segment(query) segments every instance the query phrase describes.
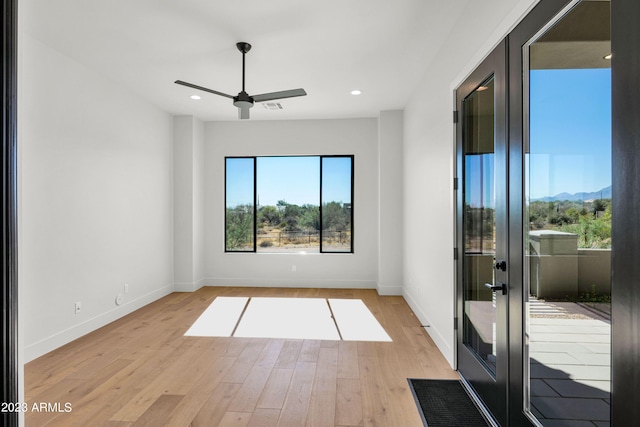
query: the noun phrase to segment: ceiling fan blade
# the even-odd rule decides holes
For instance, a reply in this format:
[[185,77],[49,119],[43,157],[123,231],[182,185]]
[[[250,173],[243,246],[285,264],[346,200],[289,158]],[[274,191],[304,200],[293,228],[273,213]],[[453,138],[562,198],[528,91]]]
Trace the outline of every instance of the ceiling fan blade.
[[238,118],[241,119],[249,119],[250,113],[250,109],[248,108],[238,108]]
[[279,99],[294,97],[303,96],[307,95],[306,91],[300,87],[299,89],[295,89],[276,92],[268,93],[257,95],[253,95],[252,97],[255,102],[262,102]]
[[221,96],[233,99],[234,97],[230,95],[217,91],[203,87],[193,84],[179,80],[176,80],[175,83],[181,85],[185,86],[199,90],[215,94]]

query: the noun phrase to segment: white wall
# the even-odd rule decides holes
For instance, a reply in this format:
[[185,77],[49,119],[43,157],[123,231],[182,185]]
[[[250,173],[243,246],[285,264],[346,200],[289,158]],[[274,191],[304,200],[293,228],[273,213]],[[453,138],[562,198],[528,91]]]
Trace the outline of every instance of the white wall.
[[173,140],[174,150],[174,289],[178,291],[194,291],[200,288],[204,283],[204,126],[201,121],[191,116],[178,116],[173,119],[174,127]]
[[[19,272],[21,319],[20,332],[23,339],[25,362],[78,337],[170,292],[173,286],[172,185],[172,117],[91,70],[21,32],[20,44],[19,95],[20,204],[20,268]],[[124,291],[124,283],[130,286],[121,306],[115,304],[116,296]],[[74,314],[75,301],[81,301],[81,314]]]
[[403,111],[382,111],[378,119],[379,178],[378,176],[379,198],[380,202],[378,206],[379,214],[378,291],[382,294],[393,294],[397,295],[402,293],[402,262],[403,256],[402,243],[403,239],[402,230],[403,214],[402,216],[403,202],[402,182],[403,174],[403,151],[402,147],[403,133]]
[[[205,124],[205,231],[206,283],[210,285],[304,287],[376,288],[378,276],[378,147],[376,119],[346,119],[342,120],[260,121],[210,122]],[[355,175],[354,202],[354,254],[308,254],[224,253],[224,156],[263,155],[318,155],[323,154],[353,154]],[[292,272],[292,265],[296,265],[296,271]]]
[[403,295],[423,324],[428,325],[427,331],[451,365],[455,367],[455,332],[453,328],[455,293],[453,252],[454,240],[454,197],[453,188],[454,166],[454,126],[451,113],[455,108],[453,91],[464,79],[529,10],[537,0],[489,0],[481,2],[469,2],[461,15],[453,33],[448,35],[440,53],[435,56],[414,95],[404,110],[404,152],[403,207],[404,222]]

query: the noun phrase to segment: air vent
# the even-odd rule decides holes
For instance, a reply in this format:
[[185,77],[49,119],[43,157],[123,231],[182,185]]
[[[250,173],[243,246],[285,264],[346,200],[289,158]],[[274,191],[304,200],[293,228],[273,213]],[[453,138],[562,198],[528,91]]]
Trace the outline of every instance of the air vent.
[[263,102],[262,105],[265,109],[270,110],[282,110],[283,108],[280,102]]

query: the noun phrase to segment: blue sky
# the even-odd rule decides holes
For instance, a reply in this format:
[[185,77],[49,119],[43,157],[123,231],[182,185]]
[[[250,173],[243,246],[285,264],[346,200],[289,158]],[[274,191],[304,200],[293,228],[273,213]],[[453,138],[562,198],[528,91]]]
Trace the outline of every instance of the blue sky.
[[554,195],[564,192],[571,193],[597,191],[611,184],[611,69],[532,70],[530,74],[530,195],[532,199]]
[[320,164],[319,157],[257,157],[257,193],[260,205],[275,205],[280,200],[284,200],[288,203],[299,205],[308,204],[319,205],[319,170]]
[[[284,200],[290,204],[302,205],[307,204],[318,205],[320,201],[320,158],[316,156],[298,156],[294,157],[257,157],[257,193],[260,206],[275,205],[280,200]],[[324,157],[323,184],[324,202],[330,201],[349,202],[351,198],[351,163],[350,158],[336,158]],[[227,162],[227,206],[233,207],[239,204],[248,204],[253,203],[253,164],[251,159],[229,158]]]
[[351,202],[351,158],[341,157],[325,157],[323,160],[323,168],[322,175],[323,183],[322,187],[323,191],[323,203],[334,201],[343,203],[347,203]]
[[228,158],[226,161],[226,207],[234,207],[240,205],[253,204],[254,171],[252,158]]

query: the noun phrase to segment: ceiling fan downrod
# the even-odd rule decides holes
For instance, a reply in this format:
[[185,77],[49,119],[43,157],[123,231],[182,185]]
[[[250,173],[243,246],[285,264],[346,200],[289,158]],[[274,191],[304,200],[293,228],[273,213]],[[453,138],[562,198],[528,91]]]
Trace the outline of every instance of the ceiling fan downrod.
[[246,53],[250,51],[251,47],[252,46],[248,43],[244,42],[239,42],[235,45],[242,54],[242,92],[245,92],[245,57]]

